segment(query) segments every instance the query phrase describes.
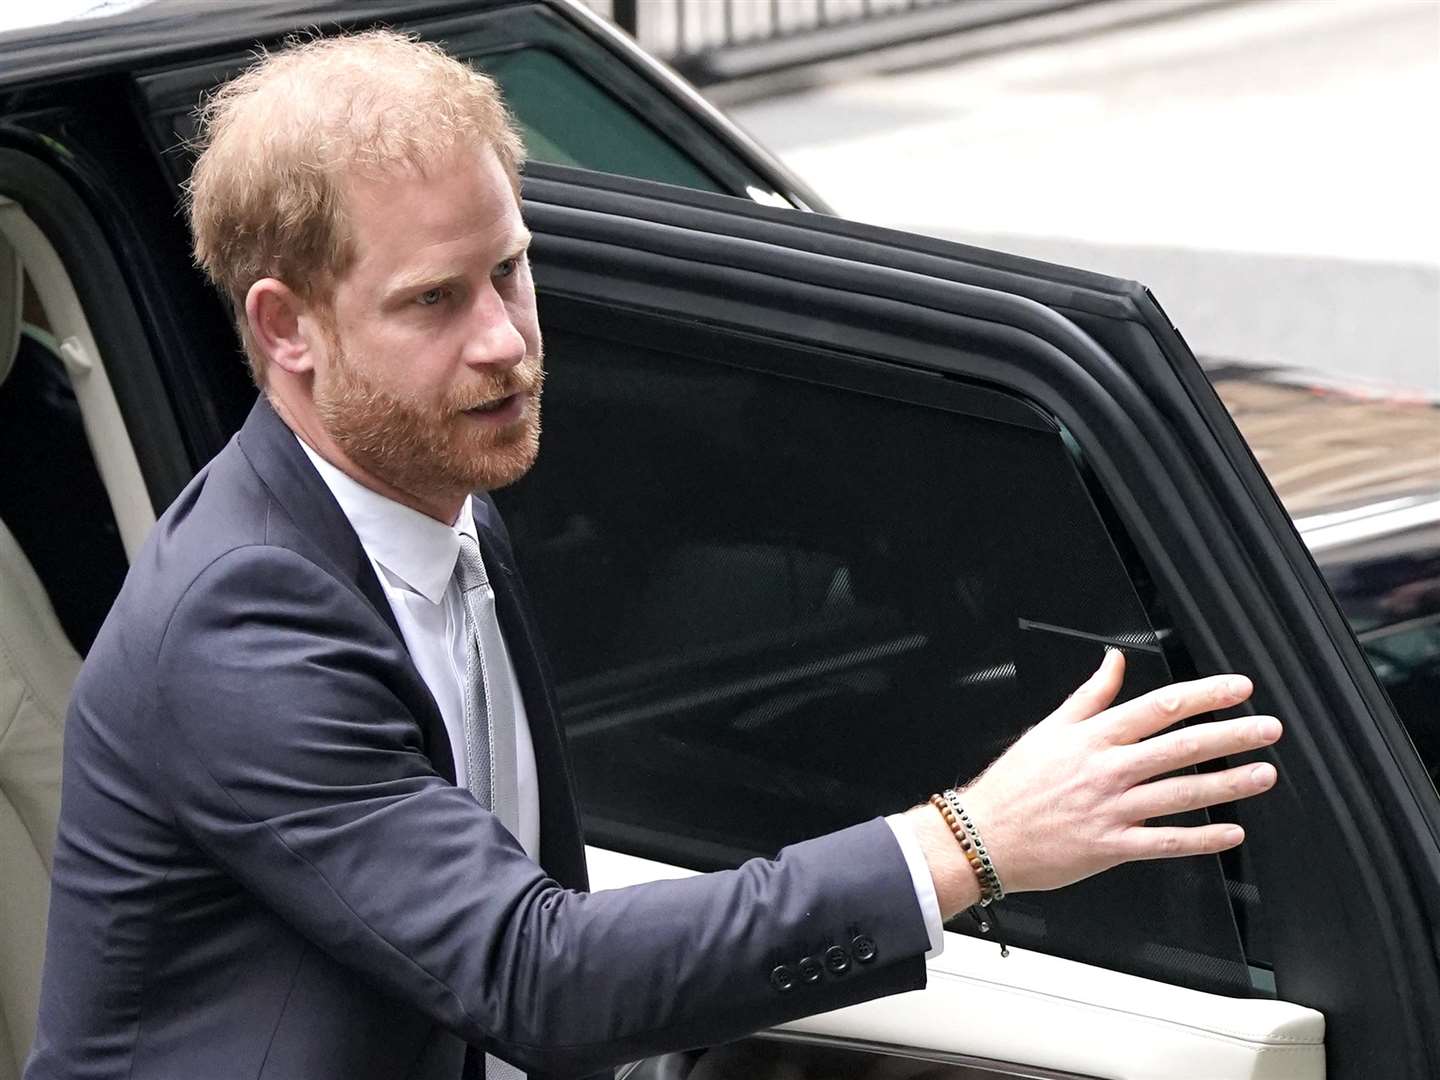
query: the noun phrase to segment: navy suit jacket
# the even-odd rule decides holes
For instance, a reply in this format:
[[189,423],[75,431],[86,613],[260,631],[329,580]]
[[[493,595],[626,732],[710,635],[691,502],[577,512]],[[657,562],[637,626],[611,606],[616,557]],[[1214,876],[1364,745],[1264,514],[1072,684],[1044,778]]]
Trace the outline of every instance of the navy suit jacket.
[[[533,729],[542,811],[542,869],[469,793],[455,785],[449,740],[437,706],[408,655],[384,595],[355,533],[288,429],[262,398],[240,432],[166,511],[140,554],[79,676],[67,721],[62,799],[37,1037],[27,1079],[236,1080],[459,1080],[469,1046],[496,1054],[537,1076],[579,1076],[648,1055],[725,1040],[790,1019],[923,985],[927,935],[905,862],[888,827],[877,819],[717,874],[588,894],[578,817],[553,697],[507,538],[492,502],[476,498],[477,527]],[[771,979],[773,969],[848,943],[859,933],[874,940],[874,958],[814,981]]]

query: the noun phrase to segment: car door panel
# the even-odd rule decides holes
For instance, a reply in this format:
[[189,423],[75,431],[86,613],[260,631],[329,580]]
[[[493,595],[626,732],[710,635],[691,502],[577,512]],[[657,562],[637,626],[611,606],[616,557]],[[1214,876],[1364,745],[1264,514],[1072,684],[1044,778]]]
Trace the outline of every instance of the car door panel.
[[[1002,958],[993,943],[947,932],[944,952],[929,961],[927,988],[800,1020],[778,1028],[777,1033],[829,1040],[832,1044],[887,1051],[900,1057],[950,1055],[1002,1076],[1031,1076],[1035,1067],[1050,1075],[1122,1078],[1126,1080],[1316,1080],[1325,1077],[1324,1018],[1318,1011],[1282,1001],[1240,999],[1204,993],[1017,948]],[[586,849],[592,889],[601,890],[687,875],[684,869],[592,847]]]
[[[955,777],[976,773],[1017,734],[1018,718],[1044,714],[1098,661],[1103,640],[1122,643],[1132,659],[1124,693],[1141,693],[1169,680],[1148,619],[1057,429],[1019,402],[919,372],[887,373],[836,352],[761,346],[751,337],[713,334],[694,348],[667,322],[663,350],[646,345],[647,326],[550,297],[544,316],[549,326],[545,452],[532,475],[501,499],[557,665],[557,681],[591,840],[701,868],[717,868],[921,799],[935,785],[937,761]],[[1185,979],[1212,992],[1247,993],[1251,987],[1218,862],[1136,864],[1045,899],[1017,898],[1010,906],[1012,940],[1087,962],[1106,955],[1136,975]],[[875,455],[859,432],[885,432],[886,455]],[[1164,898],[1135,909],[1128,893]],[[1135,946],[1115,956],[1117,931]]]
[[1417,1035],[1438,1009],[1432,930],[1440,864],[1433,838],[1433,793],[1414,783],[1420,763],[1404,758],[1407,741],[1285,515],[1164,315],[1137,285],[846,223],[762,209],[630,181],[539,167],[526,183],[526,203],[543,316],[555,323],[643,324],[670,349],[714,354],[720,337],[796,345],[1002,391],[1054,419],[1074,445],[1100,501],[1133,542],[1135,562],[1196,671],[1245,670],[1258,684],[1253,708],[1287,718],[1290,733],[1273,755],[1285,780],[1269,797],[1234,808],[1250,835],[1247,854],[1268,915],[1278,994],[1328,1015],[1335,1076],[1369,1076],[1381,1061],[1390,1075],[1432,1075],[1434,1049]]

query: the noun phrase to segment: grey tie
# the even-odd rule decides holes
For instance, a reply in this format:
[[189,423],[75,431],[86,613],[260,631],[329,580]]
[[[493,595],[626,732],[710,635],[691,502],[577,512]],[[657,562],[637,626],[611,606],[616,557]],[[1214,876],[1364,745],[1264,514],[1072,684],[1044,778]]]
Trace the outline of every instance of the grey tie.
[[[514,836],[519,834],[514,684],[502,667],[503,647],[492,588],[476,540],[462,533],[455,573],[463,601],[466,650],[466,675],[464,685],[464,733],[468,789],[484,807],[491,810]],[[485,1080],[524,1080],[526,1074],[488,1053],[485,1057]]]

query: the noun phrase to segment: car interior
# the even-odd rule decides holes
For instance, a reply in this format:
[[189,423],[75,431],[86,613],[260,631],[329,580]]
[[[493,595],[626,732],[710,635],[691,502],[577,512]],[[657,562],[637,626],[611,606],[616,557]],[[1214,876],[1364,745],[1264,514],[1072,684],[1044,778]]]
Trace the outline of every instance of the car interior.
[[53,251],[14,205],[0,201],[0,433],[0,650],[0,861],[7,885],[0,895],[0,1080],[17,1079],[32,1038],[38,999],[52,853],[59,807],[63,719],[73,680],[124,578],[131,552],[153,520],[135,459],[105,374],[92,360],[88,327]]
[[[0,913],[0,1079],[17,1078],[34,1030],[44,938],[35,928],[45,926],[50,870],[59,801],[60,759],[64,708],[81,662],[33,566],[0,515],[0,865],[4,865],[6,883]],[[23,340],[24,275],[18,254],[0,237],[0,397],[8,404],[15,390],[12,381]],[[14,443],[12,428],[5,426],[7,448]],[[8,479],[16,470],[5,466],[0,473]]]

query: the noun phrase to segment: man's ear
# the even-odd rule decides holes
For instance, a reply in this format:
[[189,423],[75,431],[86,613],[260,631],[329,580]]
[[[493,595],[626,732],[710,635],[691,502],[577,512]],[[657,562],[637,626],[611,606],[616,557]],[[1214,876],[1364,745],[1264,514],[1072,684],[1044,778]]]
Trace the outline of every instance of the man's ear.
[[272,363],[293,374],[308,374],[315,369],[317,343],[315,339],[316,324],[306,303],[287,285],[275,278],[262,278],[254,283],[246,294],[245,313],[251,337]]

